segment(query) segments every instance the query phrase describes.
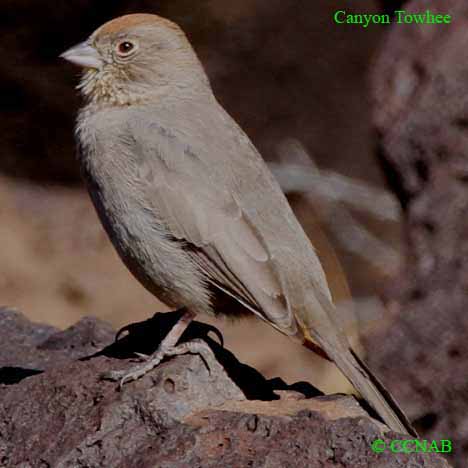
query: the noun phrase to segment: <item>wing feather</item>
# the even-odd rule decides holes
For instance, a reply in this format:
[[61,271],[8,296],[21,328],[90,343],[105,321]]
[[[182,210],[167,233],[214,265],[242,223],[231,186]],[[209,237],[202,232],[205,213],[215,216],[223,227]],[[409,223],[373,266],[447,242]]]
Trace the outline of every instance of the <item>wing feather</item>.
[[287,308],[281,284],[278,278],[272,262],[272,257],[260,234],[248,220],[245,213],[233,194],[225,184],[217,183],[215,178],[209,167],[200,160],[195,153],[164,128],[156,127],[160,137],[152,140],[156,143],[152,148],[141,149],[146,153],[141,159],[140,179],[144,180],[145,200],[151,210],[155,211],[164,222],[168,230],[174,237],[187,243],[194,261],[204,273],[208,282],[237,298],[240,302],[266,320],[272,322],[284,332],[295,332],[294,327],[295,323]]

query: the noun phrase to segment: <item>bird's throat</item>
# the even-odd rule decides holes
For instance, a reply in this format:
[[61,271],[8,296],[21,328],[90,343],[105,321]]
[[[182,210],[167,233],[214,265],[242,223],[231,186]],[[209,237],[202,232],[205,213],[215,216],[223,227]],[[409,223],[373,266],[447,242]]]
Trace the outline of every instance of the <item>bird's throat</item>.
[[113,106],[124,106],[139,103],[140,97],[131,93],[128,86],[126,86],[111,73],[103,70],[88,69],[83,75],[82,79],[77,87],[88,102],[100,106],[110,105]]

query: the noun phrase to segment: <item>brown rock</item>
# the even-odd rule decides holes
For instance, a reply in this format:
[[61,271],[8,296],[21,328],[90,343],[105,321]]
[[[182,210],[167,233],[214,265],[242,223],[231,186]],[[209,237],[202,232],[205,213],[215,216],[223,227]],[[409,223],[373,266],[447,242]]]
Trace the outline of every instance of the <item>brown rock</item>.
[[[158,339],[177,318],[177,314],[159,314],[145,323],[130,326],[128,335],[112,345],[112,333],[107,325],[89,318],[62,332],[28,322],[20,314],[2,309],[0,313],[0,405],[0,467],[41,467],[123,467],[127,468],[164,467],[295,467],[385,468],[396,467],[448,467],[447,463],[436,454],[393,454],[389,452],[378,454],[371,451],[370,444],[378,437],[388,442],[398,434],[382,433],[383,426],[370,418],[353,397],[334,396],[296,399],[290,397],[275,400],[274,389],[292,393],[299,388],[265,380],[254,370],[237,362],[231,354],[207,336],[213,328],[196,323],[185,337],[204,335],[222,364],[209,370],[198,355],[185,355],[166,361],[142,379],[127,384],[119,391],[114,383],[100,380],[99,375],[110,368],[127,366],[130,349],[149,352],[150,340]],[[256,400],[247,400],[245,394],[255,395]]]

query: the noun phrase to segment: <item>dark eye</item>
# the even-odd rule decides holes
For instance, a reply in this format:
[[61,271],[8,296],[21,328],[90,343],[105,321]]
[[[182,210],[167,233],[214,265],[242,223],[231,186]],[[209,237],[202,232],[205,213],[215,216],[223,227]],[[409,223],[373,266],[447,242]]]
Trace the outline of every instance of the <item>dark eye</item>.
[[129,41],[124,41],[117,44],[117,51],[119,55],[124,56],[129,55],[135,48],[135,44]]

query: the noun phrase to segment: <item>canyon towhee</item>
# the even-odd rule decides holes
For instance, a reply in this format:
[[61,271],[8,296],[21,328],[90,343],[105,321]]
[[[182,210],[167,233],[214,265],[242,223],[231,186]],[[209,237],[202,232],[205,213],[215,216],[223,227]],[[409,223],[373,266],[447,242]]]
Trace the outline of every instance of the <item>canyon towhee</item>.
[[323,270],[313,247],[293,213],[279,186],[250,140],[216,100],[204,70],[186,37],[176,24],[154,15],[135,14],[118,18],[103,25],[84,42],[66,51],[61,57],[86,69],[79,87],[86,101],[78,116],[76,132],[81,166],[92,199],[102,223],[118,253],[131,272],[150,292],[172,307],[185,309],[182,318],[164,339],[155,353],[128,371],[111,372],[109,376],[122,382],[138,378],[156,366],[164,356],[203,349],[200,342],[177,344],[182,332],[197,313],[236,315],[254,314],[280,331],[333,361],[392,430],[415,434],[399,407],[351,349],[337,317]]

